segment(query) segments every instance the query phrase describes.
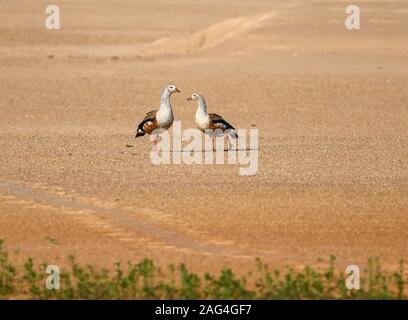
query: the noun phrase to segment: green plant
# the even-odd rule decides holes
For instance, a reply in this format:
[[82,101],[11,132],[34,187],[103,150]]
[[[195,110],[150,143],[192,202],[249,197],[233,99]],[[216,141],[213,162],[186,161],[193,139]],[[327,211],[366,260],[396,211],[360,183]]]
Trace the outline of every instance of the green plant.
[[[284,270],[272,269],[258,258],[256,270],[243,276],[237,276],[229,267],[224,267],[218,275],[208,273],[201,275],[193,273],[183,264],[177,267],[170,265],[163,271],[151,260],[145,259],[135,264],[129,262],[124,268],[119,262],[114,265],[113,271],[78,264],[73,257],[69,257],[69,266],[60,271],[60,290],[51,290],[46,288],[45,281],[48,276],[45,272],[47,263],[36,266],[32,257],[28,259],[21,268],[15,267],[9,262],[9,255],[3,248],[3,242],[0,240],[0,298],[51,299],[406,299],[405,289],[407,282],[404,263],[400,262],[398,271],[386,271],[381,268],[378,258],[368,260],[367,268],[361,273],[361,290],[348,290],[345,284],[345,273],[335,268],[335,256],[330,257],[325,268],[316,269],[308,265],[298,272],[289,266]],[[21,276],[17,271],[22,270]]]
[[8,254],[3,248],[3,240],[0,240],[0,299],[1,299],[10,295],[13,294],[13,293],[15,289],[14,284],[14,278],[16,274],[16,270],[15,269],[8,261]]

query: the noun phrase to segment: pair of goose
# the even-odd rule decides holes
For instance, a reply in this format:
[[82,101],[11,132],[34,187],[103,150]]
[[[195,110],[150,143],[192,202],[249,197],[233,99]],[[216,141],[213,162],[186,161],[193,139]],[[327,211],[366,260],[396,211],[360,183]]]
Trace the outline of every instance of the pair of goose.
[[[135,138],[148,134],[152,134],[155,130],[159,129],[168,130],[172,125],[174,118],[172,107],[170,103],[170,98],[173,93],[180,93],[180,91],[175,85],[169,85],[162,91],[159,109],[148,112],[143,120],[138,126]],[[203,96],[197,93],[193,93],[187,100],[197,101],[198,107],[195,116],[195,121],[199,129],[204,132],[209,133],[205,130],[213,130],[209,132],[220,132],[229,134],[233,138],[238,138],[235,128],[220,116],[213,113],[208,113],[206,103]],[[153,141],[153,145],[157,145],[157,137],[155,134]]]

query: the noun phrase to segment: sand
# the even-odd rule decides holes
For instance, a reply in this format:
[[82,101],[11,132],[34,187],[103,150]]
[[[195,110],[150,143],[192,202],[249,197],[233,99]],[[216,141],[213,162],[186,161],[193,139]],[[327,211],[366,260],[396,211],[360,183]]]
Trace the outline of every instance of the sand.
[[[61,9],[61,30],[51,31],[44,27],[46,1],[19,0],[0,4],[0,238],[5,240],[13,261],[20,262],[29,256],[63,266],[71,253],[81,262],[110,268],[116,260],[135,262],[144,257],[154,258],[161,265],[184,262],[197,272],[212,271],[227,263],[240,272],[253,268],[257,256],[274,266],[315,264],[318,259],[336,255],[340,269],[350,264],[364,265],[368,257],[378,256],[388,269],[397,265],[400,259],[408,260],[408,156],[408,4],[404,1],[360,1],[361,31],[347,31],[344,26],[346,4],[342,1],[171,1],[54,1]],[[158,106],[160,90],[168,83],[174,83],[183,93],[171,97],[175,115],[185,128],[194,127],[195,104],[185,100],[195,90],[205,95],[211,112],[220,113],[237,128],[257,128],[259,132],[259,169],[255,176],[238,175],[239,165],[153,165],[149,158],[151,146],[148,137],[134,139],[135,128],[146,112]]]

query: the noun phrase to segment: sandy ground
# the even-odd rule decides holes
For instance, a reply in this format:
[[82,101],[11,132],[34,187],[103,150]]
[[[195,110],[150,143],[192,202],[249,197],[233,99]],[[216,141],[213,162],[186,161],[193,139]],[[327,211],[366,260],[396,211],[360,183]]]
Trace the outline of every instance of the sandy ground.
[[[0,235],[16,262],[29,256],[64,266],[68,254],[76,255],[78,261],[108,267],[118,260],[136,261],[144,257],[154,258],[159,264],[185,262],[196,271],[215,271],[224,263],[243,271],[252,269],[256,256],[277,267],[288,263],[300,266],[335,254],[341,267],[351,263],[363,265],[368,257],[378,256],[386,267],[394,267],[401,258],[408,260],[408,94],[408,3],[404,1],[359,1],[361,12],[361,31],[347,31],[344,26],[346,3],[342,1],[231,1],[159,1],[57,0],[52,2],[60,6],[62,30],[52,32],[44,27],[46,1],[17,0],[0,3]],[[174,112],[184,129],[194,127],[195,105],[184,99],[196,90],[206,96],[210,111],[219,113],[238,128],[259,128],[259,169],[255,176],[239,176],[239,165],[153,165],[149,159],[150,141],[146,138],[134,140],[134,128],[147,111],[157,107],[162,86],[174,82],[183,93],[172,97]]]

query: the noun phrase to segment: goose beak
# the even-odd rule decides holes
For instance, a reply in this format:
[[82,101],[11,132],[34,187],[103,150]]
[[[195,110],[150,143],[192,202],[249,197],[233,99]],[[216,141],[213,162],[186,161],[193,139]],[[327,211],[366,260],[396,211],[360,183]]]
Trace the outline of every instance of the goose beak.
[[177,88],[176,87],[175,92],[180,93],[182,92]]
[[190,97],[188,97],[187,100],[194,100]]

